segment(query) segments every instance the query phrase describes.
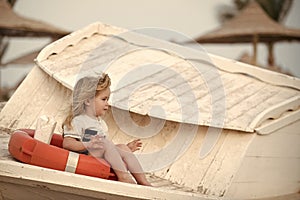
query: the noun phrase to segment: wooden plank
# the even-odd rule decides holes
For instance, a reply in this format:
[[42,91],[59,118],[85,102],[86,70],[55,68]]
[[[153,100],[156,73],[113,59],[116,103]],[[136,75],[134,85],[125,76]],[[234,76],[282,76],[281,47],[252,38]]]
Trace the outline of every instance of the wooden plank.
[[31,98],[15,99],[15,103],[14,106],[17,106],[21,104],[26,102],[27,106],[23,111],[18,117],[19,122],[17,124],[16,123],[14,128],[35,128],[36,121],[39,116],[40,112],[47,103],[51,97],[56,91],[55,90],[57,82],[47,74],[46,73],[42,71],[42,75],[45,79],[42,83],[38,82],[35,82],[34,86],[32,86],[26,85],[31,88],[32,88],[33,91],[30,97]]
[[218,67],[219,68],[228,72],[234,73],[247,74],[255,77],[262,81],[267,82],[273,85],[291,87],[299,90],[300,88],[300,81],[298,78],[282,74],[254,66],[244,63],[235,61],[235,60],[228,59],[215,55],[210,54],[210,56],[212,60]]
[[296,135],[300,134],[298,127],[299,129],[299,122],[300,120],[298,120],[292,123],[287,126],[281,128],[276,131],[277,132],[281,132],[281,130],[286,132],[286,133],[290,135],[291,134],[298,134]]
[[[300,193],[291,193],[289,194],[284,194],[279,196],[275,196],[262,198],[257,198],[254,200],[284,200],[282,199],[287,200],[299,200],[300,198]],[[250,200],[249,198],[248,200]]]
[[[248,112],[252,107],[256,107],[256,105],[260,103],[265,101],[270,98],[275,94],[276,94],[275,91],[270,91],[267,84],[261,83],[257,83],[254,81],[242,89],[239,89],[235,94],[239,97],[234,99],[237,101],[230,107],[230,111],[231,110],[237,111],[232,114],[228,120],[232,121],[238,118],[242,115]],[[256,109],[255,111],[258,113],[261,111]],[[252,122],[252,119],[248,118],[246,118],[246,120],[251,120]],[[254,100],[256,99],[257,101]]]
[[104,24],[98,23],[94,23],[82,29],[72,33],[46,46],[39,54],[37,58],[37,63],[40,63],[48,58],[51,54],[55,53],[58,54],[62,51],[68,46],[71,45],[75,45],[79,42],[85,38],[91,37],[93,34],[98,33],[106,34],[107,35],[118,34],[123,32],[127,30],[116,27]]
[[263,157],[265,156],[260,157],[256,156],[254,157],[246,156],[243,161],[240,168],[239,172],[235,178],[233,182],[273,182],[279,185],[284,186],[286,182],[296,182],[300,180],[300,158],[278,157]]
[[[115,42],[115,38],[108,42],[107,41],[110,37],[97,34],[87,40],[88,39],[83,39],[74,46],[66,46],[66,49],[59,54],[50,56],[48,59],[38,64],[43,69],[66,87],[72,89],[75,82],[76,76],[81,73],[88,70],[100,68],[103,69],[107,67],[113,61],[121,55],[124,54],[124,51],[129,51],[133,46],[123,41],[118,43]],[[101,45],[105,46],[100,49]]]
[[299,156],[300,148],[300,137],[298,129],[300,122],[299,120],[289,125],[281,128],[269,135],[256,135],[253,140],[248,149],[243,160],[240,168],[236,174],[230,187],[225,197],[235,197],[246,198],[274,196],[285,194],[298,192],[300,185],[298,184],[300,179],[300,160]]
[[256,135],[251,134],[246,134],[241,132],[233,131],[229,131],[223,143],[211,164],[205,176],[201,181],[202,189],[206,194],[214,195],[219,196],[223,196],[227,191],[231,183],[233,178],[237,172],[244,158],[245,153],[254,136]]
[[7,149],[8,148],[8,144],[10,136],[9,134],[5,132],[0,130],[0,160],[6,160],[11,157],[10,156],[9,153]]
[[[128,73],[137,69],[149,61],[147,53],[150,50],[146,50],[138,57],[143,58],[140,62],[140,59],[136,60],[139,61],[133,65],[131,64],[136,56],[130,61],[131,68],[127,68],[125,64],[126,69],[121,68],[123,65],[115,67],[120,71],[125,72],[121,74],[119,72],[116,77],[116,75],[111,73],[111,79],[115,80],[114,85],[116,86],[118,82],[122,78],[128,77],[124,85],[120,85],[116,87],[112,87],[113,93],[117,94],[119,98],[114,100],[115,105],[122,107],[126,107],[127,105],[122,106],[122,102],[127,98],[128,100],[129,96],[128,95],[137,90],[139,91],[137,98],[131,98],[130,108],[141,114],[146,114],[146,111],[139,109],[139,105],[144,103],[144,101],[152,99],[154,95],[162,95],[164,91],[172,89],[171,81],[175,82],[174,81],[174,74],[169,72],[175,70],[175,73],[180,73],[187,70],[181,66],[180,69],[178,63],[182,63],[183,61],[162,52],[159,52],[163,55],[163,59],[160,61],[149,62],[149,64],[156,65],[157,67],[152,67],[150,66],[146,68],[134,77],[130,78],[130,74]],[[157,84],[163,86],[158,90],[154,90],[152,86]],[[128,64],[127,59],[128,59],[126,55],[122,60],[122,63]],[[145,85],[143,91],[137,89]],[[110,68],[108,72],[109,73],[111,72]],[[125,95],[121,96],[120,93]],[[158,67],[159,65],[164,67]],[[145,84],[149,84],[146,87]],[[143,101],[140,101],[142,97]],[[129,58],[132,56],[130,54]]]
[[226,131],[222,133],[220,137],[212,150],[209,155],[207,155],[204,159],[200,159],[200,151],[201,145],[208,130],[206,127],[200,127],[197,134],[189,148],[185,152],[181,157],[168,168],[167,173],[163,177],[168,179],[172,181],[191,188],[196,191],[203,193],[202,186],[201,182],[207,173],[210,169],[211,165],[219,151],[227,135]]
[[246,156],[271,157],[277,158],[280,157],[299,158],[300,146],[300,133],[298,129],[300,126],[300,120],[295,122],[274,132],[270,135],[258,135],[253,141],[247,152]]
[[[41,190],[33,190],[36,188],[41,188],[51,192],[51,198],[58,193],[64,193],[85,196],[89,198],[100,199],[98,198],[109,199],[169,199],[180,200],[186,198],[191,199],[208,200],[216,199],[213,197],[208,197],[200,194],[184,192],[175,190],[162,189],[153,187],[145,187],[139,185],[129,184],[86,176],[69,173],[61,171],[54,170],[23,164],[13,161],[4,161],[0,160],[0,183],[10,183],[16,185],[14,192],[18,191],[18,193],[26,186],[31,187],[33,192],[38,192]],[[1,187],[0,192],[2,193],[6,190]],[[41,193],[48,197],[46,193]],[[9,191],[10,194],[13,191]]]
[[296,120],[300,119],[300,110],[295,110],[297,111],[292,111],[284,113],[280,118],[273,120],[269,120],[270,122],[261,126],[261,127],[256,128],[256,132],[263,135],[272,133],[280,128],[288,125]]
[[[52,94],[49,94],[48,101],[46,101],[45,105],[42,106],[38,114],[38,116],[46,115],[46,116],[54,118],[54,119],[57,123],[55,130],[56,133],[62,133],[62,124],[66,116],[68,115],[71,104],[72,96],[71,90],[68,89],[56,82],[55,88]],[[31,127],[35,127],[35,124],[32,124]]]
[[[284,185],[280,184],[277,182],[272,181],[270,182],[233,182],[230,189],[225,196],[225,198],[230,199],[236,199],[269,200],[298,200],[299,198],[299,193],[300,183],[298,182],[292,182],[284,183]],[[289,194],[295,194],[290,196],[289,198]]]
[[[31,99],[37,91],[39,86],[43,84],[47,81],[48,75],[39,68],[38,67],[34,67],[31,72],[30,72],[22,83],[18,88],[11,99],[8,101],[6,105],[2,110],[0,114],[0,124],[1,128],[7,129],[13,129],[19,126],[17,124],[21,122],[20,117],[24,114],[25,110],[29,108],[29,104],[31,103],[32,99]],[[37,87],[32,87],[32,86],[36,86]]]
[[[300,104],[300,96],[294,96],[294,97],[287,99],[284,101],[278,104],[272,106],[266,109],[262,112],[251,122],[250,127],[254,129],[255,128],[259,126],[262,122],[263,121],[269,118],[277,118],[284,112],[288,110],[293,110],[297,108]],[[276,92],[278,92],[277,90]]]
[[[56,105],[54,106],[53,107],[54,110],[48,111],[44,113],[48,113],[48,115],[53,115],[55,120],[57,121],[57,125],[55,129],[55,132],[58,133],[62,133],[62,124],[69,113],[70,105],[70,101],[66,100],[73,97],[71,96],[72,94],[70,89],[65,88],[62,90],[59,91],[61,92],[57,92],[57,96],[55,97],[53,97],[53,102],[55,98],[56,100]],[[55,113],[54,109],[57,109],[56,113]],[[62,86],[60,85],[60,87],[64,87]],[[54,113],[56,114],[53,114]]]
[[23,83],[6,105],[3,109],[0,115],[0,119],[1,127],[5,129],[6,128],[12,129],[23,128],[35,128],[36,122],[37,117],[41,115],[46,115],[50,117],[54,117],[55,120],[59,122],[56,127],[56,132],[60,132],[62,131],[60,127],[63,119],[66,115],[68,111],[68,107],[70,104],[70,91],[64,87],[39,68],[35,67],[29,74]]

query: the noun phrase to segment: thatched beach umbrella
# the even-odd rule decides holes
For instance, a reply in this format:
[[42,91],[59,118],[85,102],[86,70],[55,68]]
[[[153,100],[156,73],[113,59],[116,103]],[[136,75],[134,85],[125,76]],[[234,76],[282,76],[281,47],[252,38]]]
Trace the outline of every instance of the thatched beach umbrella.
[[226,22],[219,28],[201,36],[195,39],[196,42],[201,43],[253,43],[253,63],[251,64],[256,64],[257,47],[257,43],[260,42],[269,44],[269,64],[274,64],[273,51],[273,42],[284,41],[300,40],[300,29],[294,29],[288,28],[276,22],[269,17],[255,1],[251,1],[242,11],[233,18],[227,22]]
[[33,51],[20,56],[16,58],[5,63],[0,63],[0,67],[5,67],[11,65],[24,65],[33,63],[35,58],[36,58],[40,51],[41,50],[35,50],[37,51]]
[[[23,17],[14,12],[12,8],[6,0],[0,0],[0,43],[1,43],[2,37],[45,37],[51,37],[52,41],[57,39],[69,33],[69,32],[53,26],[44,22],[39,21]],[[5,51],[7,44],[0,45],[0,61]],[[26,58],[27,60],[33,58],[28,55]],[[25,58],[22,58],[22,59],[24,63]],[[10,61],[10,63],[15,61]],[[2,62],[1,65],[4,65]],[[9,63],[4,64],[6,65]]]
[[[47,23],[36,20],[30,19],[22,16],[14,12],[12,8],[6,0],[0,0],[0,67],[7,66],[11,64],[22,64],[29,63],[33,62],[37,52],[32,52],[28,54],[10,61],[6,63],[2,63],[2,58],[8,46],[7,41],[4,45],[2,38],[6,37],[47,37],[52,39],[52,41],[56,40],[65,35],[69,34],[69,32],[53,26]],[[6,92],[1,91],[1,85],[0,87],[0,97]]]
[[0,0],[0,36],[19,37],[50,37],[54,39],[57,39],[67,34],[68,34],[68,32],[64,30],[55,27],[49,24],[39,21],[23,17],[14,12],[11,7],[7,2],[6,0]]

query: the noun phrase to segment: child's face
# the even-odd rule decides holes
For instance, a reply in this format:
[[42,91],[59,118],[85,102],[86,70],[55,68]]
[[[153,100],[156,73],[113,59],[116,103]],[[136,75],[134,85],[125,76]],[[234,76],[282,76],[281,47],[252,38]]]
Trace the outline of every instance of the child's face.
[[106,88],[106,89],[98,93],[98,94],[94,99],[95,113],[97,117],[99,116],[103,116],[105,114],[109,107],[108,102],[108,100],[110,96],[110,88]]

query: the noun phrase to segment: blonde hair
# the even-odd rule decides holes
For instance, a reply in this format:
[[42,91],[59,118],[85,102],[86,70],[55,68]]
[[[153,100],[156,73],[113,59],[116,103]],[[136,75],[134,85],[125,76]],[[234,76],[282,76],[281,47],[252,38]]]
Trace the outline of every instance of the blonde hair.
[[110,78],[107,74],[103,73],[101,77],[97,77],[87,76],[82,78],[77,81],[74,87],[73,94],[73,100],[71,108],[69,114],[66,118],[62,126],[66,125],[68,129],[72,129],[72,127],[71,123],[74,117],[80,115],[85,112],[85,101],[92,98],[96,96],[102,91],[110,87],[111,82]]

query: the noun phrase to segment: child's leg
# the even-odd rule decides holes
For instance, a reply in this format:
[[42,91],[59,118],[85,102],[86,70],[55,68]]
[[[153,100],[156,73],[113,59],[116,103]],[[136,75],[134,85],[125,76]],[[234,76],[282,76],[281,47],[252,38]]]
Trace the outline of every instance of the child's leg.
[[114,170],[117,176],[119,181],[124,182],[137,184],[135,182],[132,178],[130,174],[130,173],[127,172],[127,169],[115,145],[110,141],[105,139],[106,140],[103,140],[104,147],[104,151],[103,153],[104,159],[108,161]]
[[132,174],[136,180],[138,184],[143,185],[151,186],[151,185],[148,181],[138,160],[132,152],[127,146],[127,145],[122,144],[118,144],[117,146],[116,144],[119,153],[126,164],[128,168],[128,169]]

